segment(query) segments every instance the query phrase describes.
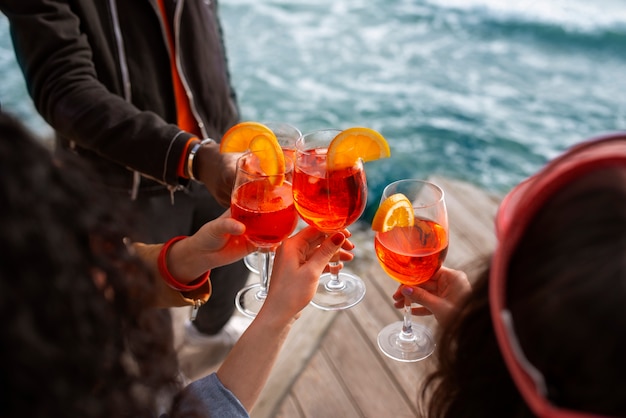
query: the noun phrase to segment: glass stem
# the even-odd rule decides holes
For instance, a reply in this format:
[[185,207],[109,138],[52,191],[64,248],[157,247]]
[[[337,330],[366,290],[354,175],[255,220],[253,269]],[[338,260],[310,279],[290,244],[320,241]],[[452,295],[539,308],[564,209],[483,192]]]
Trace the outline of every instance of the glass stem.
[[273,249],[259,249],[257,252],[259,265],[258,265],[260,277],[260,288],[255,295],[257,299],[262,300],[266,299],[270,279],[272,270],[273,263],[275,252]]
[[413,331],[412,326],[411,315],[412,317],[411,310],[411,302],[409,298],[405,296],[404,300],[403,321],[402,330],[399,337],[401,341],[416,341],[416,336]]
[[341,290],[345,287],[345,283],[340,280],[339,271],[341,270],[341,266],[339,262],[340,253],[336,252],[333,256],[329,262],[329,266],[330,280],[325,284],[325,288],[329,291],[334,291]]

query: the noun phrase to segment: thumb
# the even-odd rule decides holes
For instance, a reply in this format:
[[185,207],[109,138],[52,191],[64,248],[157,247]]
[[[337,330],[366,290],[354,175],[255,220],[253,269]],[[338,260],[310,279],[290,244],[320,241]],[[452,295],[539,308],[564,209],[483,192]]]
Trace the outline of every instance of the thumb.
[[218,237],[222,237],[226,235],[242,235],[245,231],[245,225],[238,221],[233,218],[228,217],[220,218],[215,219],[212,223],[213,228],[211,232],[214,236]]
[[237,236],[243,234],[245,231],[245,226],[238,221],[232,218],[227,218],[219,217],[203,225],[190,239],[193,239],[193,242],[197,243],[196,247],[204,251],[215,251],[220,249],[227,243],[229,236]]
[[344,242],[346,238],[341,232],[338,232],[324,240],[320,246],[312,255],[309,260],[310,263],[321,266],[322,269],[326,265],[339,249]]

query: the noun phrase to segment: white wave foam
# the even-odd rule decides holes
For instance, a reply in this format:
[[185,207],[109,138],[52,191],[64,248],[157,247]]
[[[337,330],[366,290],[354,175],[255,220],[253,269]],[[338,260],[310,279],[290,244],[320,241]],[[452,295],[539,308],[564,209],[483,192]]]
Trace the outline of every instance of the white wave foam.
[[622,26],[626,24],[626,11],[623,0],[521,0],[513,1],[491,0],[423,0],[427,3],[435,6],[460,10],[481,10],[498,18],[541,22],[586,30],[608,29]]

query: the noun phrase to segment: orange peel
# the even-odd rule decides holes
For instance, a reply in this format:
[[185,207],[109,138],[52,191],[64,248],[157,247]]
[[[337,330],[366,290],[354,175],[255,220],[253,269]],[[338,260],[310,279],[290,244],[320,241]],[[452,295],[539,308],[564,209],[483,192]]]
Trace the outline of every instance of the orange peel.
[[285,159],[283,151],[274,132],[268,127],[262,123],[250,121],[246,121],[235,125],[228,130],[221,139],[220,148],[220,153],[239,153],[249,151],[255,154],[259,160],[259,165],[262,172],[269,177],[270,183],[274,185],[280,185],[284,182],[285,163]]
[[371,226],[372,230],[379,232],[387,232],[396,227],[409,227],[414,225],[415,219],[412,204],[408,198],[403,193],[396,193],[385,199],[380,205],[373,218]]
[[385,138],[378,132],[372,129],[363,127],[352,127],[341,132],[333,139],[329,145],[327,153],[327,165],[329,170],[334,170],[353,166],[360,159],[364,162],[390,157],[390,148]]
[[250,152],[254,153],[259,159],[259,164],[261,169],[269,178],[269,180],[272,185],[278,186],[282,184],[284,180],[285,166],[285,159],[283,151],[275,137],[273,138],[262,135],[257,135],[250,141],[249,148]]
[[262,123],[250,121],[246,121],[232,126],[223,136],[220,142],[220,153],[243,152],[248,150],[252,139],[260,135],[266,136],[278,141],[273,131],[268,127]]

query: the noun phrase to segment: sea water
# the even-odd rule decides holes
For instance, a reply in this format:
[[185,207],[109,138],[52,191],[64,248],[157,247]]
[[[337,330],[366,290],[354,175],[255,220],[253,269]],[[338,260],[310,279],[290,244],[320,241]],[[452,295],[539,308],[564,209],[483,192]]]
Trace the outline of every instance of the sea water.
[[[366,163],[370,195],[365,219],[371,217],[383,187],[391,181],[406,177],[423,178],[435,174],[468,181],[500,195],[571,145],[598,134],[626,129],[626,10],[623,0],[520,0],[516,1],[486,0],[223,0],[219,1],[233,83],[237,92],[244,120],[291,122],[304,132],[315,129],[366,126],[380,131],[390,143],[392,158]],[[40,132],[48,129],[32,109],[12,51],[5,17],[0,20],[0,100],[4,109],[14,110]]]

